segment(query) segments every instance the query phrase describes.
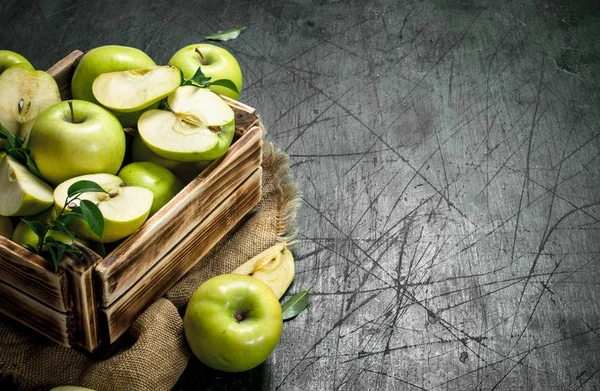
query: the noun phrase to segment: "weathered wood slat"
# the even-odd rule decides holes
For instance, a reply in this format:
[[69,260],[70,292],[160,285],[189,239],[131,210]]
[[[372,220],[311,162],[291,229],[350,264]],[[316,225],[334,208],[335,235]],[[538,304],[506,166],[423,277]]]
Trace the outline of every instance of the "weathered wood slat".
[[69,321],[68,326],[72,345],[76,345],[90,352],[92,352],[98,348],[101,342],[100,331],[98,328],[98,317],[97,313],[98,309],[97,296],[94,278],[94,268],[102,259],[101,257],[86,247],[78,246],[84,256],[80,259],[68,253],[63,259],[61,266],[65,271],[69,286],[70,297],[70,301]]
[[4,237],[0,236],[0,280],[10,285],[20,291],[61,312],[67,312],[66,286],[64,273],[60,272],[55,274],[51,268],[53,267],[50,262],[20,246]]
[[59,312],[43,304],[39,301],[25,294],[0,280],[0,312],[27,326],[43,335],[60,344],[69,347],[71,346],[69,342],[67,314]]
[[95,267],[100,281],[101,303],[102,307],[108,307],[129,289],[176,245],[202,220],[212,218],[209,214],[211,210],[225,199],[260,165],[262,139],[259,127],[255,127],[232,146],[223,160],[210,166],[155,215],[137,232],[128,238]]
[[77,63],[83,54],[83,52],[79,50],[75,50],[47,70],[48,73],[53,76],[56,81],[60,91],[61,96],[61,100],[67,100],[72,98],[72,95],[70,87],[71,79]]
[[100,311],[108,328],[110,344],[120,337],[147,305],[161,296],[203,256],[245,215],[259,202],[261,195],[262,168],[258,167],[256,171],[212,212],[209,217],[205,219],[187,235],[173,251],[167,254],[133,287],[108,308],[102,308]]

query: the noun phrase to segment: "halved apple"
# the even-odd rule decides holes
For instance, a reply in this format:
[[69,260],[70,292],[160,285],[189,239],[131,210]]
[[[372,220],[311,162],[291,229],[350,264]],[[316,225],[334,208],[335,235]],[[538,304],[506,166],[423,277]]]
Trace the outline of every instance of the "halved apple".
[[[78,176],[67,180],[58,185],[54,191],[54,201],[57,211],[62,210],[68,194],[68,188],[74,183],[81,180],[94,181],[108,193],[84,193],[78,198],[89,200],[95,203],[102,213],[104,221],[104,228],[102,238],[98,238],[91,230],[85,221],[78,219],[72,219],[72,228],[75,233],[84,238],[93,241],[100,241],[108,243],[127,237],[141,227],[148,217],[153,201],[153,194],[150,190],[137,186],[130,186],[117,176],[110,174],[101,173]],[[68,208],[73,208],[79,205],[79,200],[75,200]]]
[[287,247],[286,243],[282,242],[269,248],[243,264],[234,270],[231,274],[240,274],[247,275],[265,282],[279,299],[282,297],[294,279],[295,273],[295,267],[293,255]]
[[94,96],[100,104],[112,110],[122,112],[132,112],[141,110],[157,102],[171,94],[181,85],[181,72],[178,67],[170,66],[158,66],[154,67],[105,73],[98,76],[93,82],[92,89]]
[[[4,71],[0,76],[0,122],[7,130],[23,139],[27,143],[30,131],[38,114],[50,106],[60,102],[60,93],[56,82],[52,76],[46,72],[31,70],[22,67],[12,66]],[[5,140],[0,140],[0,147],[4,146]]]
[[12,222],[10,218],[5,216],[0,216],[0,236],[7,237],[5,238],[11,239],[13,232],[13,226]]
[[212,161],[186,162],[181,162],[164,158],[156,154],[145,145],[140,136],[137,133],[133,138],[131,150],[132,162],[152,162],[169,170],[186,184],[188,183],[202,172]]
[[26,216],[38,214],[53,204],[53,192],[51,187],[33,174],[29,170],[10,155],[6,155],[0,159],[0,196],[0,215],[5,216]]
[[138,122],[138,131],[145,145],[155,153],[167,159],[185,162],[193,162],[217,159],[226,153],[233,139],[235,132],[234,112],[224,100],[208,89],[191,86],[181,86],[168,97],[168,105],[171,111],[159,110],[150,110],[142,114]]

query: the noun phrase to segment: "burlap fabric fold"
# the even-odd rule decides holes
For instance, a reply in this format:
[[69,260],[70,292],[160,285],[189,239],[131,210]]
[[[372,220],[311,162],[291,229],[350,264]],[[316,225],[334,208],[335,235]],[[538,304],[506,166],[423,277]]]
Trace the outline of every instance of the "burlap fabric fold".
[[295,235],[294,223],[299,202],[299,195],[287,162],[287,155],[277,150],[272,143],[266,142],[263,148],[263,193],[261,202],[189,272],[160,299],[148,307],[144,313],[137,319],[127,333],[107,350],[90,355],[59,346],[31,332],[4,316],[0,316],[0,390],[47,390],[58,385],[80,385],[100,391],[137,390],[171,390],[184,370],[191,354],[183,333],[183,322],[180,314],[194,290],[205,280],[215,275],[229,272],[242,263],[263,250],[283,240],[292,242]]

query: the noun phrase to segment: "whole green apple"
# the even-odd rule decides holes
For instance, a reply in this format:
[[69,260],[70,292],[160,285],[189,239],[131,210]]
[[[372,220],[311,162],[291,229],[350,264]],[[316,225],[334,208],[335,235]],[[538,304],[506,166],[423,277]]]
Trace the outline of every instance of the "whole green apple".
[[154,163],[167,169],[177,176],[184,183],[188,183],[202,172],[212,161],[188,162],[181,162],[174,160],[164,158],[154,152],[144,144],[138,133],[133,138],[131,152],[133,162],[139,162],[146,161]]
[[223,86],[211,85],[210,89],[216,93],[235,99],[239,98],[243,85],[242,73],[239,65],[234,56],[225,49],[215,45],[203,43],[189,45],[177,51],[169,60],[168,64],[179,67],[183,73],[186,79],[191,78],[196,72],[199,66],[205,75],[212,78],[212,81],[223,79],[227,79],[232,81],[236,85],[238,92],[230,89]]
[[42,175],[54,186],[68,179],[80,175],[96,173],[103,173],[116,174],[121,166],[125,155],[126,141],[122,126],[113,114],[97,104],[80,100],[73,100],[60,102],[48,108],[38,115],[36,122],[32,128],[28,145],[33,159]]
[[26,58],[19,54],[15,52],[7,50],[0,50],[0,75],[7,69],[11,67],[15,66],[23,68],[30,70],[34,70],[34,68],[30,62]]
[[134,162],[125,166],[119,171],[118,176],[125,182],[135,186],[140,186],[152,191],[154,197],[150,213],[150,217],[166,204],[178,193],[183,189],[184,185],[181,180],[176,177],[171,171],[152,162]]
[[[71,83],[71,90],[74,99],[80,99],[95,103],[99,103],[94,96],[92,88],[94,80],[101,74],[105,73],[138,69],[152,67],[157,65],[146,53],[136,48],[116,45],[108,45],[95,48],[87,52],[81,59],[75,70]],[[128,113],[113,112],[124,127],[130,127],[135,126],[139,117],[144,110]],[[157,108],[159,104],[154,104],[150,108]]]
[[271,289],[264,282],[246,275],[224,274],[205,281],[193,294],[188,303],[184,318],[184,329],[186,338],[195,356],[206,365],[215,369],[228,372],[240,372],[252,369],[264,362],[278,344],[282,330],[282,314],[279,302]]

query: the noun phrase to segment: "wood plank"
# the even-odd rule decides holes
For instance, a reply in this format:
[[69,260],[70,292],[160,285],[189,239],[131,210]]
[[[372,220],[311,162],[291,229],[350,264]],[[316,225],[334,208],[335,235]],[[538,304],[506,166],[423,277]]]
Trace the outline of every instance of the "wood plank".
[[161,296],[193,266],[245,215],[259,202],[261,195],[262,168],[258,167],[256,171],[212,212],[209,218],[205,219],[184,238],[180,242],[178,246],[164,256],[158,264],[151,270],[127,292],[108,308],[102,308],[100,311],[108,328],[110,344],[122,335],[136,318],[148,305]]
[[72,76],[78,61],[83,56],[83,52],[79,50],[75,50],[48,69],[47,72],[54,77],[60,90],[61,100],[67,100],[72,98],[71,88],[70,87]]
[[98,254],[83,246],[78,246],[84,255],[81,258],[68,254],[64,256],[61,266],[65,271],[69,286],[70,302],[71,305],[70,310],[69,328],[72,345],[76,345],[84,349],[89,352],[95,351],[101,344],[100,332],[98,325],[98,303],[94,277],[94,268],[102,259]]
[[100,282],[101,306],[108,307],[129,289],[175,246],[188,235],[189,231],[207,217],[212,209],[225,199],[260,165],[262,158],[262,143],[261,130],[255,126],[231,148],[221,162],[212,164],[179,193],[176,197],[150,219],[135,233],[128,238],[95,267]]
[[6,283],[28,295],[34,297],[50,307],[62,312],[67,312],[67,304],[66,283],[64,275],[60,270],[57,274],[52,270],[53,266],[50,262],[6,238],[0,236],[0,281]]
[[64,346],[70,347],[67,324],[68,320],[67,314],[59,312],[43,304],[0,280],[0,312]]

